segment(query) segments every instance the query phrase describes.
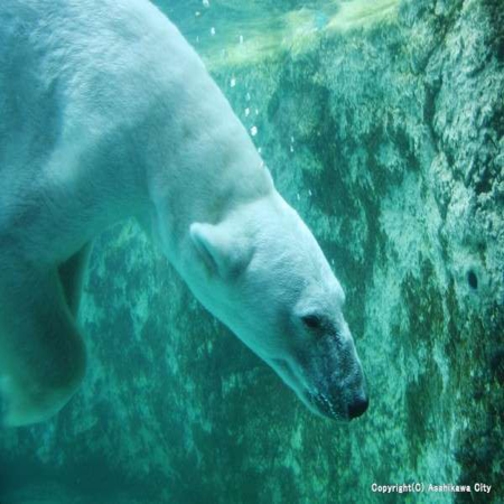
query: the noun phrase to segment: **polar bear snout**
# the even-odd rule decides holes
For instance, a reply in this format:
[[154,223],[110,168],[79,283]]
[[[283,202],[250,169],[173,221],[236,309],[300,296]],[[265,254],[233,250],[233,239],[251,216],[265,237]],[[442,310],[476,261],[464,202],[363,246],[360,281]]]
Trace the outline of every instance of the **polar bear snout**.
[[369,398],[366,389],[366,382],[360,361],[356,353],[355,348],[353,345],[355,360],[356,358],[355,365],[354,378],[349,387],[351,393],[347,403],[347,410],[348,418],[352,420],[359,417],[365,413],[369,406]]
[[368,408],[369,404],[369,399],[365,393],[355,397],[353,401],[349,404],[348,411],[348,415],[350,419],[358,418],[360,416],[365,413]]
[[364,374],[361,363],[357,355],[352,337],[348,334],[344,343],[330,337],[313,352],[305,365],[304,378],[306,385],[307,392],[299,394],[302,399],[316,413],[329,419],[346,421],[354,419],[364,414],[368,408],[369,402]]
[[314,394],[309,394],[310,409],[314,409],[316,413],[333,420],[341,420],[345,421],[352,420],[361,416],[367,411],[369,405],[369,401],[362,376],[360,375],[357,383],[348,384],[345,388],[335,384],[329,384],[326,389]]

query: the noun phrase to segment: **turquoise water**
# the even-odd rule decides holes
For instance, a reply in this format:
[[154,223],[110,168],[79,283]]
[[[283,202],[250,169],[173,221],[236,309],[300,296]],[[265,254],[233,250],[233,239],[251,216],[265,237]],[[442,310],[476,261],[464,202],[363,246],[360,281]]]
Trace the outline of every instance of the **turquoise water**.
[[[120,222],[95,238],[85,276],[78,320],[88,352],[87,371],[81,387],[59,414],[33,426],[0,430],[0,504],[118,503],[245,504],[504,502],[503,472],[504,368],[504,14],[500,1],[321,1],[219,0],[179,2],[163,0],[156,3],[195,48],[253,140],[282,195],[310,227],[346,293],[345,315],[366,375],[370,406],[363,416],[349,423],[335,422],[312,414],[275,373],[200,305],[137,221]],[[8,132],[18,123],[3,121],[0,114],[0,173],[8,158]],[[1,176],[0,225],[4,222],[9,176]],[[12,94],[25,92],[1,85],[0,111]],[[6,32],[6,7],[0,6],[0,35]],[[8,59],[0,50],[0,74],[4,74]],[[470,485],[471,494],[455,490],[455,485]],[[399,494],[400,484],[413,488]],[[20,117],[19,124],[28,124],[30,117]]]

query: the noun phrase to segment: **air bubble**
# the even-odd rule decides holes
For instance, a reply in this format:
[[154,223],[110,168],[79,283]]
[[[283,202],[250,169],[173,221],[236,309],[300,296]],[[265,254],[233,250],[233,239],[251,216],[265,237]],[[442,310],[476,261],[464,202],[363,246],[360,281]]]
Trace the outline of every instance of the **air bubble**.
[[215,27],[211,27],[210,32],[213,37],[216,33]]
[[248,117],[250,113],[250,108],[247,107],[245,110],[245,116]]
[[250,130],[250,132],[253,137],[257,135],[258,131],[257,127],[256,126],[252,126]]
[[230,85],[231,87],[235,87],[236,85],[236,78],[233,76],[230,81]]
[[210,7],[210,3],[209,0],[202,0],[202,3],[205,8],[209,8]]

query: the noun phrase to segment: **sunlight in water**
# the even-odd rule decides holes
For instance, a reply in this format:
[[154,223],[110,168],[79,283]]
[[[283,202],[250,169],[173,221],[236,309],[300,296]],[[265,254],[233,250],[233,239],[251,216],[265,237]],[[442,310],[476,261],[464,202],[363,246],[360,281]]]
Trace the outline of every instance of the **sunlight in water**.
[[[366,30],[376,26],[395,21],[400,0],[377,0],[373,2],[366,0],[352,0],[347,2],[331,1],[286,12],[277,11],[265,16],[262,10],[253,9],[245,13],[240,9],[239,21],[233,19],[226,24],[226,16],[218,16],[220,20],[219,36],[210,40],[194,37],[192,41],[210,69],[216,69],[225,66],[233,66],[248,65],[275,58],[287,53],[301,54],[311,49],[323,37],[328,37],[357,30]],[[212,7],[218,13],[223,2],[215,2]],[[195,31],[201,32],[201,25],[194,25]]]

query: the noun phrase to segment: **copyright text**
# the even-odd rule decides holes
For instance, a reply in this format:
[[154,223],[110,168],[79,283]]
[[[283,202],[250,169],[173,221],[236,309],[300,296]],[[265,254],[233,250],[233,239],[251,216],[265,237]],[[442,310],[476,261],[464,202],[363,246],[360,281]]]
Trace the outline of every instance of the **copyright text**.
[[371,488],[372,492],[386,494],[397,493],[399,494],[408,493],[469,493],[473,492],[490,494],[492,486],[484,483],[476,483],[472,485],[446,484],[438,484],[415,482],[417,483],[401,484],[384,484],[372,483]]

